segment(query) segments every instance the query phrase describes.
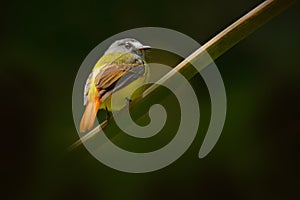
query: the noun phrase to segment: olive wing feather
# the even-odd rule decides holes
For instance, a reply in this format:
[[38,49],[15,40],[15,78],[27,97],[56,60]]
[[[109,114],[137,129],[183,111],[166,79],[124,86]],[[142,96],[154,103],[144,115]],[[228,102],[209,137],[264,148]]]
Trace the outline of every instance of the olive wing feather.
[[[116,64],[111,64],[107,65],[101,69],[95,78],[94,83],[99,92],[100,97],[105,95],[105,99],[101,99],[101,101],[104,101],[109,95],[125,87],[137,79],[143,76],[145,72],[145,67],[142,61],[141,63],[127,64],[120,65]],[[91,83],[93,72],[89,75],[89,76],[86,82],[84,90],[84,105],[88,104],[87,103],[88,95]]]

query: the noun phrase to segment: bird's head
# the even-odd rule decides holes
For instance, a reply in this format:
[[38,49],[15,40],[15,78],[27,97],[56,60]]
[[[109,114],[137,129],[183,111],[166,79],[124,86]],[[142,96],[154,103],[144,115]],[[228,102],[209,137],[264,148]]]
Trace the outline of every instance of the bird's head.
[[143,57],[144,55],[145,50],[151,49],[151,47],[149,46],[144,45],[135,39],[129,38],[124,39],[118,40],[111,44],[111,45],[107,50],[105,53],[106,54],[116,52],[126,52],[135,54],[140,56]]

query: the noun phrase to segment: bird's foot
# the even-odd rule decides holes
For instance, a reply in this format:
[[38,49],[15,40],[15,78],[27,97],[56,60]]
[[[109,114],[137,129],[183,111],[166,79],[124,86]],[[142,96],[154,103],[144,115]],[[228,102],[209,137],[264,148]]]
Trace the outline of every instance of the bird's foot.
[[108,107],[105,108],[106,112],[106,120],[108,121],[110,117],[110,114],[107,108]]
[[127,102],[127,104],[128,104],[132,102],[133,101],[129,98],[127,97],[125,98]]

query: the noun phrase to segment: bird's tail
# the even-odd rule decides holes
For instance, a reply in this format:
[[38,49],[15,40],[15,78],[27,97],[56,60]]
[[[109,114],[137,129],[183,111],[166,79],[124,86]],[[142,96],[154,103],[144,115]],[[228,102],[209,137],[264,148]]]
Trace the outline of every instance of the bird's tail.
[[97,112],[99,108],[100,104],[100,98],[93,98],[88,100],[86,108],[81,120],[80,125],[80,132],[84,132],[89,130],[93,128],[94,122],[96,118]]

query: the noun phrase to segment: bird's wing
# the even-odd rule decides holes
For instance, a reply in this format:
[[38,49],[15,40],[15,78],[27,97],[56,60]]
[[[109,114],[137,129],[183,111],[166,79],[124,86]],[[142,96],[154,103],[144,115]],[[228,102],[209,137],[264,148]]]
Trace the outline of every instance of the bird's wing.
[[[106,66],[102,68],[96,76],[95,79],[95,85],[96,87],[99,91],[99,95],[104,96],[104,93],[106,98],[111,94],[123,88],[134,81],[135,80],[143,76],[145,71],[145,67],[143,63],[139,62],[140,63],[126,64],[121,64],[123,65],[115,64],[111,64]],[[106,99],[100,99],[103,101]]]

